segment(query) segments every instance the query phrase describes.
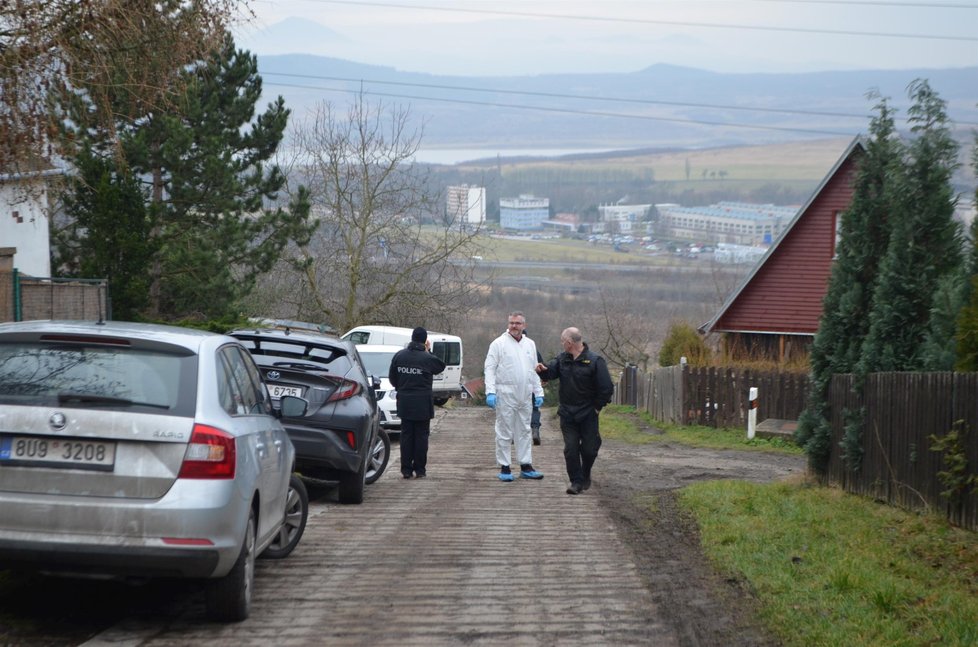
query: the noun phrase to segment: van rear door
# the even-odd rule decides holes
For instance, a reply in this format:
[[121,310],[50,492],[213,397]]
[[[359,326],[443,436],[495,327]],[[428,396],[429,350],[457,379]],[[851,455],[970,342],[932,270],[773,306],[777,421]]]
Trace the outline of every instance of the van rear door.
[[440,374],[434,376],[433,387],[434,391],[445,391],[457,394],[461,389],[463,354],[461,339],[450,335],[432,335],[431,340],[431,352],[446,364],[446,369]]

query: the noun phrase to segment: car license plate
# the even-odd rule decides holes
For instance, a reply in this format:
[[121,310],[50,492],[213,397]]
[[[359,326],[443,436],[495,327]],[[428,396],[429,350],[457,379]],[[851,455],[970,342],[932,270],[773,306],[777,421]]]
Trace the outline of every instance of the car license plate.
[[302,388],[295,386],[270,385],[270,393],[272,398],[279,398],[286,396],[302,397]]
[[22,436],[1,436],[0,441],[0,462],[13,465],[59,467],[77,469],[102,470],[109,471],[113,469],[117,443],[87,440]]

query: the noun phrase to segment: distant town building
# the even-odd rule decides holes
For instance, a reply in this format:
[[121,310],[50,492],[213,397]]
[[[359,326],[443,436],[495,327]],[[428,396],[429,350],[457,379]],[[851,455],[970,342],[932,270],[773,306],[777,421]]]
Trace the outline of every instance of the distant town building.
[[714,260],[719,263],[726,264],[756,264],[766,253],[769,246],[749,246],[724,243],[718,243],[714,252]]
[[446,203],[446,214],[449,223],[460,223],[476,225],[482,225],[486,219],[486,191],[484,187],[465,185],[459,185],[449,186],[447,190]]
[[500,225],[502,229],[521,231],[538,231],[544,229],[544,223],[550,218],[549,198],[538,198],[531,195],[522,195],[517,198],[506,198],[500,199]]
[[613,205],[602,205],[598,207],[600,219],[605,224],[604,231],[629,232],[644,230],[641,224],[645,219],[652,205],[648,204],[640,205],[630,205],[617,204]]
[[794,218],[799,208],[778,206],[771,204],[756,204],[736,202],[720,202],[713,205],[698,207],[685,207],[675,204],[657,204],[660,231],[668,232],[671,236],[699,241],[745,245],[771,244]]

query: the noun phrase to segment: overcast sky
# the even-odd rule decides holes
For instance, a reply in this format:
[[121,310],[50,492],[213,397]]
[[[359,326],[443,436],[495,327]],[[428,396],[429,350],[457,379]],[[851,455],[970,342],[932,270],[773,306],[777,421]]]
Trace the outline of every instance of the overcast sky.
[[[256,19],[239,31],[238,43],[259,54],[310,53],[393,67],[403,70],[456,75],[521,75],[558,72],[632,72],[656,63],[669,63],[725,72],[779,72],[862,69],[893,69],[978,66],[978,1],[948,0],[936,2],[815,0],[600,0],[585,1],[487,0],[392,0],[388,2],[325,0],[251,0]],[[299,18],[311,22],[304,25],[290,20],[288,28],[276,27],[282,20]]]

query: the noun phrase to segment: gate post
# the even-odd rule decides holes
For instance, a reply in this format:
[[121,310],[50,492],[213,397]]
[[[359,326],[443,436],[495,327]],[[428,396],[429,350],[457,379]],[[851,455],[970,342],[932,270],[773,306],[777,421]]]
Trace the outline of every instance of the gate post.
[[758,391],[757,387],[749,387],[749,409],[748,416],[747,437],[749,440],[755,438],[758,399]]
[[18,322],[22,320],[22,313],[21,292],[19,274],[18,268],[14,267],[12,273],[13,301],[13,321]]

